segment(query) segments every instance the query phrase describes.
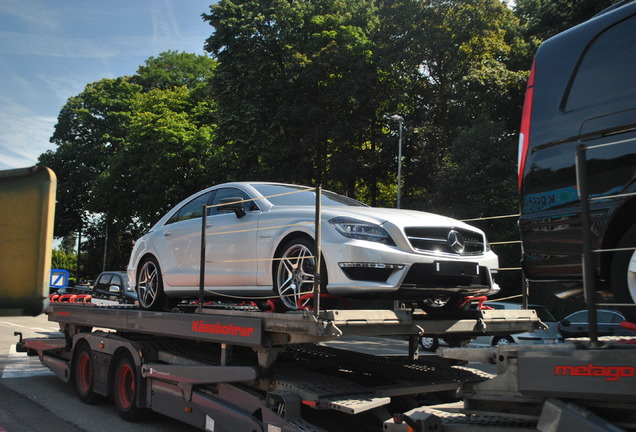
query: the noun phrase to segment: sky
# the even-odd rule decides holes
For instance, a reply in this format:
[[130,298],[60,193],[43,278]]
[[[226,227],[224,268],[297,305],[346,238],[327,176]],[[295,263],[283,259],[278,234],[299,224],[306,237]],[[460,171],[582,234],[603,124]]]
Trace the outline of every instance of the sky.
[[200,15],[208,12],[212,0],[0,0],[0,170],[29,167],[36,164],[40,154],[56,148],[49,140],[53,133],[59,112],[68,99],[81,93],[87,84],[103,79],[131,75],[149,58],[169,50],[199,54],[205,54],[203,47],[206,39],[212,34],[213,29]]

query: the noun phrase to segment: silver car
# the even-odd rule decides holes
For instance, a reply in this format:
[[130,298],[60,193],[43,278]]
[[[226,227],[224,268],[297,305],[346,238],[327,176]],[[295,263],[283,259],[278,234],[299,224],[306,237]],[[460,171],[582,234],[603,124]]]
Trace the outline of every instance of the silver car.
[[[297,185],[257,182],[224,183],[201,191],[181,202],[164,216],[134,245],[127,271],[138,292],[140,306],[144,309],[157,310],[172,307],[179,299],[196,298],[199,292],[202,219],[204,205],[208,206],[206,220],[205,297],[228,300],[280,298],[283,310],[304,308],[310,300],[305,294],[313,290],[315,267],[315,189]],[[491,250],[482,230],[450,218],[418,211],[369,207],[353,199],[323,190],[321,202],[322,291],[335,296],[415,300],[425,309],[458,308],[466,295],[491,295],[499,290],[491,275],[498,268],[498,258]]]

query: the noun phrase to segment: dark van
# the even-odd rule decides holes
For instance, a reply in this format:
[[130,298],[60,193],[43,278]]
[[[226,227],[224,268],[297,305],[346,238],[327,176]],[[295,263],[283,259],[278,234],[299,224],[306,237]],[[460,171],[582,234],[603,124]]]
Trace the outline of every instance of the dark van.
[[[620,2],[591,19],[544,42],[537,51],[528,84],[522,119],[519,148],[520,231],[523,247],[522,265],[526,276],[531,282],[558,282],[580,284],[582,279],[582,251],[581,210],[577,187],[575,158],[578,145],[585,145],[593,250],[636,247],[636,196],[629,195],[636,192],[636,2]],[[636,298],[636,254],[632,251],[594,253],[597,289],[613,294],[615,301],[632,304]],[[625,309],[631,319],[636,319],[636,308]]]

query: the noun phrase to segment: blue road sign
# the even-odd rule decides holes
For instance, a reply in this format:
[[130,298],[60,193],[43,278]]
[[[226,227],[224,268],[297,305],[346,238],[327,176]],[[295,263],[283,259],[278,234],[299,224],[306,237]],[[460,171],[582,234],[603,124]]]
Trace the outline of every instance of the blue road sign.
[[64,288],[68,286],[69,274],[68,270],[58,269],[51,269],[51,273],[50,286],[54,288]]

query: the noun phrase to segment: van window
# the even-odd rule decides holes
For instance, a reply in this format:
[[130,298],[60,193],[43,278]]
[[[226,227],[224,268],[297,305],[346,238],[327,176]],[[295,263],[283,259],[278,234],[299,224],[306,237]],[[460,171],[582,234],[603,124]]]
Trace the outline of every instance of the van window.
[[618,99],[633,100],[636,95],[636,35],[636,17],[633,16],[611,27],[597,37],[587,49],[580,63],[570,89],[565,109],[569,111],[601,104]]

